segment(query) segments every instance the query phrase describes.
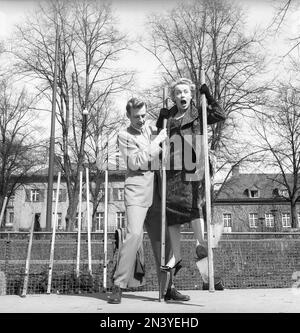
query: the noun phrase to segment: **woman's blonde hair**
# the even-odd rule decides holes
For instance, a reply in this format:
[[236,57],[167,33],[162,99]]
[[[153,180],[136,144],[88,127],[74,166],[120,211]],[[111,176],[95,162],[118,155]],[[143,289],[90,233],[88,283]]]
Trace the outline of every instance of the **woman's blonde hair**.
[[188,85],[191,91],[193,97],[195,92],[196,88],[195,84],[189,79],[187,78],[181,78],[177,80],[173,82],[172,82],[169,88],[169,95],[171,99],[174,103],[175,99],[175,97],[174,95],[175,89],[177,85],[182,84]]

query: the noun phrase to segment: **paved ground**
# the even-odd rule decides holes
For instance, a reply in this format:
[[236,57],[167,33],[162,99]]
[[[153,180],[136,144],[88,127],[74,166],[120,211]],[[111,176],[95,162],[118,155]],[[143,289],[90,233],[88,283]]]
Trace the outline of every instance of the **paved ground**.
[[121,304],[114,305],[106,303],[107,293],[100,293],[81,295],[55,295],[57,294],[28,295],[24,298],[14,295],[10,295],[0,296],[0,313],[96,313],[101,314],[106,313],[296,313],[300,313],[300,289],[288,288],[284,289],[238,289],[210,292],[201,290],[183,291],[190,296],[191,300],[187,302],[158,302],[158,292],[128,292],[124,293]]

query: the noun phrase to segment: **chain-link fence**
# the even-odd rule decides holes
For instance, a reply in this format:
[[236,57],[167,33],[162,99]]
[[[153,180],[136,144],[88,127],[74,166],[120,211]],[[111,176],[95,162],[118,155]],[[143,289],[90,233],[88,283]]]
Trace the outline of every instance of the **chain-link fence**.
[[[273,234],[269,233],[239,233],[223,234],[218,248],[214,249],[214,266],[215,274],[222,277],[226,288],[279,288],[292,286],[292,275],[300,270],[300,233],[286,233]],[[91,233],[91,255],[92,275],[88,269],[88,252],[87,233],[81,233],[81,244],[79,277],[76,273],[77,247],[77,233],[60,232],[56,234],[51,287],[51,293],[74,294],[104,291],[103,279],[104,265],[104,246],[102,233]],[[0,237],[0,293],[5,294],[21,294],[23,286],[26,259],[29,240],[29,232],[17,233],[1,232]],[[31,252],[28,285],[27,293],[35,294],[40,293],[46,293],[48,283],[50,250],[51,246],[51,233],[34,233]],[[183,261],[183,267],[176,276],[175,283],[178,289],[187,290],[202,289],[202,280],[196,266],[195,241],[192,233],[187,232],[182,234],[181,246]],[[158,290],[157,274],[152,249],[146,233],[143,242],[146,273],[146,284],[138,290]],[[110,290],[112,285],[111,278],[113,268],[115,264],[114,251],[114,233],[108,233],[107,264],[106,270],[107,278],[106,290]]]

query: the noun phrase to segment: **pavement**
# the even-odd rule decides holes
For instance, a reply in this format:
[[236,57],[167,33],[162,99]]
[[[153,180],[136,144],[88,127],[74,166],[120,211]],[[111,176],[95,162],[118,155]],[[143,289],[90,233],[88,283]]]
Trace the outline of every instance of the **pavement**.
[[121,304],[110,304],[106,301],[109,293],[98,293],[77,295],[43,294],[29,294],[25,298],[15,295],[6,295],[0,296],[0,313],[95,313],[99,314],[118,313],[168,313],[172,314],[177,313],[300,313],[300,289],[294,288],[282,288],[278,289],[227,289],[220,291],[186,290],[181,292],[190,296],[191,300],[186,302],[166,302],[158,300],[158,292],[154,291],[124,292]]

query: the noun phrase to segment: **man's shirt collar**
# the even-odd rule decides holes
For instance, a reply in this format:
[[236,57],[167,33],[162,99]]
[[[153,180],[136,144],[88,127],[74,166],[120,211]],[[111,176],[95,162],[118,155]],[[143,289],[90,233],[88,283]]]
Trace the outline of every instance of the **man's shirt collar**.
[[130,127],[134,129],[136,131],[141,134],[144,133],[145,129],[145,123],[144,126],[140,129],[135,127],[131,124],[130,123]]

